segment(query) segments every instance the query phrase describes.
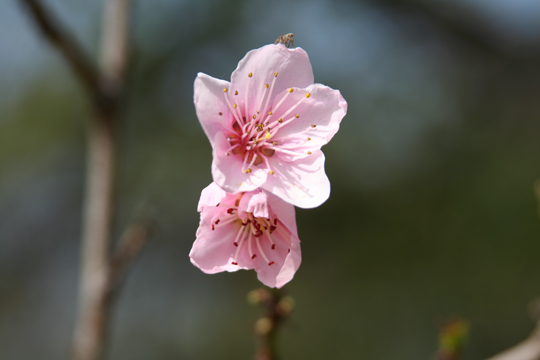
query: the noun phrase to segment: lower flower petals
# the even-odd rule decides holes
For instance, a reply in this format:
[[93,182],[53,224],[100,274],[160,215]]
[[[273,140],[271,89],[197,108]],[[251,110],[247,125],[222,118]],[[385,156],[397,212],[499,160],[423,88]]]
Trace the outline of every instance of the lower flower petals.
[[276,174],[268,177],[262,188],[276,195],[285,201],[301,208],[313,208],[319,206],[327,200],[330,194],[330,184],[324,170],[325,157],[321,150],[317,150],[309,156],[295,160],[292,167],[290,163],[282,163],[278,161],[271,162]]
[[212,230],[212,225],[202,218],[196,234],[197,237],[189,255],[193,264],[199,268],[204,272],[210,274],[216,273],[224,271],[223,267],[229,263],[230,255],[234,250],[234,238],[236,234],[233,229],[233,226],[226,226]]
[[[215,199],[215,195],[220,193],[216,184],[212,184],[203,191],[202,197],[212,198],[211,204],[201,207],[201,219],[196,240],[191,251],[190,256],[192,263],[206,273],[212,274],[224,271],[236,271],[240,269],[254,269],[258,274],[259,280],[269,287],[280,287],[292,279],[301,262],[300,247],[294,216],[294,207],[275,196],[260,189],[250,192],[233,194],[222,192],[222,199]],[[278,217],[282,215],[288,218],[282,220]],[[220,201],[214,206],[215,200]],[[272,207],[277,207],[275,212]]]

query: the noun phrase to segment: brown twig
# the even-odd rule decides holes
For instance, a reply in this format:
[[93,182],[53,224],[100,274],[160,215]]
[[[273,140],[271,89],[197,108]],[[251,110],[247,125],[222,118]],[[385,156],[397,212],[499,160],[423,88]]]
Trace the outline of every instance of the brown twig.
[[276,340],[279,328],[290,313],[294,305],[293,299],[289,296],[283,296],[281,290],[277,289],[270,289],[262,288],[250,292],[248,295],[248,301],[253,304],[259,304],[263,306],[264,314],[255,324],[255,333],[258,340],[258,345],[255,356],[255,360],[278,360],[276,345]]
[[[105,5],[102,39],[100,89],[98,100],[95,104],[96,116],[89,129],[89,141],[87,179],[87,187],[83,233],[83,245],[79,313],[76,325],[74,343],[74,360],[98,360],[103,358],[109,315],[112,304],[113,294],[120,281],[120,276],[127,266],[128,258],[122,259],[111,257],[111,234],[114,215],[114,190],[116,182],[117,132],[122,115],[121,109],[129,60],[128,56],[129,0],[108,0]],[[145,235],[144,231],[127,230],[129,234],[134,234],[138,236],[128,236],[129,249],[135,238],[135,249],[143,245],[139,234]],[[117,264],[122,264],[120,273]],[[119,253],[131,255],[129,251]]]
[[90,93],[94,95],[98,93],[99,81],[98,70],[84,50],[78,43],[73,36],[60,25],[58,20],[47,9],[40,0],[20,0],[27,4],[31,14],[36,23],[45,36],[53,45],[57,47],[72,68],[76,75]]
[[73,360],[98,360],[103,358],[108,321],[113,297],[130,264],[144,245],[150,231],[148,222],[138,223],[128,228],[114,255],[111,255],[112,231],[114,216],[114,197],[116,181],[116,166],[119,124],[122,116],[122,105],[125,91],[125,82],[129,61],[128,41],[130,0],[107,0],[105,5],[100,68],[96,67],[75,39],[58,21],[40,0],[20,0],[28,5],[30,13],[44,35],[61,52],[91,96],[91,103],[94,108],[94,117],[88,126],[88,146],[81,254],[82,261],[79,300],[79,310],[74,337]]

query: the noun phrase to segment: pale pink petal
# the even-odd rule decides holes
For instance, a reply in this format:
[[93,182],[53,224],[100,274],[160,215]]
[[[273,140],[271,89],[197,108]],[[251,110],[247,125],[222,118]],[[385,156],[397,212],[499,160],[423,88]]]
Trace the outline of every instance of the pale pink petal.
[[[275,196],[260,189],[251,192],[232,194],[224,192],[214,183],[203,190],[200,201],[201,219],[194,244],[190,253],[192,263],[206,273],[212,274],[224,271],[232,272],[241,269],[254,269],[258,274],[258,278],[266,285],[272,287],[280,287],[292,279],[301,262],[300,249],[300,242],[297,235],[294,211],[294,207]],[[278,216],[284,216],[283,220]]]
[[301,254],[299,241],[298,239],[298,243],[294,242],[290,252],[287,256],[284,264],[276,278],[276,287],[280,288],[291,280],[298,269],[301,263]]
[[201,192],[201,196],[198,205],[198,211],[201,212],[205,206],[215,206],[220,203],[226,194],[224,190],[219,187],[218,185],[213,182],[208,186]]
[[292,163],[283,163],[276,160],[272,162],[275,173],[267,177],[267,181],[263,184],[262,188],[276,195],[282,199],[292,204],[301,208],[311,208],[319,206],[328,199],[330,192],[330,184],[324,170],[325,157],[321,151],[317,150],[307,157],[301,158]]
[[[317,150],[330,141],[339,129],[339,125],[347,110],[347,104],[339,91],[320,84],[313,84],[304,89],[296,89],[291,93],[285,91],[277,95],[273,103],[274,108],[281,99],[286,98],[273,114],[270,120],[270,124],[277,119],[282,118],[286,123],[290,118],[292,121],[281,126],[275,133],[272,139],[276,141],[281,145],[293,150],[305,149],[304,152]],[[297,144],[291,148],[290,144]]]
[[239,212],[248,212],[252,213],[256,217],[269,218],[270,216],[269,205],[266,194],[259,190],[247,193],[241,198],[238,208]]
[[271,250],[269,245],[265,244],[265,252],[270,252],[269,257],[276,263],[270,266],[266,264],[261,264],[260,267],[256,267],[257,275],[258,279],[264,284],[270,287],[275,287],[279,288],[292,279],[301,262],[300,247],[299,240],[295,237],[291,236],[287,241],[293,241],[292,246],[288,246],[287,243],[280,233],[274,232],[276,240],[276,244],[279,244],[275,250]]
[[230,146],[224,134],[222,133],[217,133],[214,140],[213,154],[212,173],[214,182],[226,191],[234,193],[239,192],[245,192],[254,190],[261,186],[266,181],[267,173],[262,167],[255,167],[252,172],[247,173],[242,169],[243,163],[242,157],[231,154],[227,155],[227,150]]
[[293,205],[283,200],[270,192],[263,190],[263,192],[266,196],[269,205],[275,215],[296,238],[298,237],[296,220],[295,209]]
[[236,250],[233,244],[238,228],[232,225],[220,227],[212,231],[211,224],[201,217],[201,221],[196,234],[196,240],[189,255],[193,264],[200,268],[203,272],[211,274],[224,271],[223,267],[229,263],[230,255]]
[[[290,87],[306,87],[313,84],[314,80],[312,68],[307,53],[299,47],[290,49],[281,44],[276,45],[267,45],[249,52],[239,63],[237,68],[231,76],[231,94],[238,90],[238,95],[234,97],[242,110],[245,108],[246,91],[248,100],[248,109],[246,117],[250,118],[256,111],[265,110],[256,106],[260,103],[263,108],[267,98],[271,99],[276,94]],[[229,99],[234,99],[232,94]]]
[[229,82],[223,80],[217,79],[203,73],[198,73],[197,77],[194,84],[194,100],[197,116],[212,146],[216,133],[224,129],[224,123],[228,122],[233,117],[224,99],[224,88],[229,88]]

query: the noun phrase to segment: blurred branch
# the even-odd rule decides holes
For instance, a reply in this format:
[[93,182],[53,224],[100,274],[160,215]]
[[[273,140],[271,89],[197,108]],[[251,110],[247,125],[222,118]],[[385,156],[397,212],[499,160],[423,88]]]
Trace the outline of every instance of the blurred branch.
[[100,88],[95,106],[96,116],[90,125],[88,133],[88,147],[87,178],[82,240],[82,267],[79,298],[79,312],[76,324],[73,354],[73,360],[98,360],[103,358],[110,311],[114,293],[127,266],[143,245],[148,234],[144,227],[131,227],[127,232],[115,256],[111,256],[111,235],[114,216],[114,195],[116,183],[116,165],[118,138],[118,130],[122,116],[122,107],[127,69],[129,65],[128,48],[129,11],[130,0],[109,0],[105,3],[102,39]]
[[248,295],[248,301],[252,304],[259,304],[263,306],[265,313],[255,324],[255,333],[258,339],[258,347],[256,351],[255,360],[277,360],[276,340],[279,328],[283,322],[288,316],[292,310],[294,302],[291,296],[283,296],[281,290],[277,289],[270,289],[262,288],[251,291]]
[[537,320],[536,327],[527,339],[513,347],[487,359],[488,360],[540,360],[540,300],[536,300],[532,306]]
[[120,286],[129,268],[137,257],[149,238],[152,236],[152,231],[154,227],[154,219],[148,217],[140,221],[134,223],[125,230],[123,235],[112,256],[111,263],[111,269],[109,277],[109,291],[112,292]]
[[81,253],[82,265],[79,295],[79,311],[75,330],[73,356],[74,360],[98,360],[103,358],[109,315],[113,300],[113,295],[118,288],[128,268],[145,243],[150,231],[149,222],[136,223],[128,228],[114,255],[111,255],[111,235],[114,217],[114,197],[116,182],[116,167],[119,123],[122,117],[122,106],[125,90],[125,82],[129,61],[128,41],[130,0],[108,0],[105,5],[100,69],[96,68],[72,35],[64,29],[40,0],[21,0],[28,5],[32,16],[47,39],[58,48],[70,65],[81,82],[89,92],[95,115],[88,128],[88,141],[87,164]]
[[66,29],[61,26],[59,22],[43,4],[41,0],[19,0],[27,4],[31,15],[42,32],[45,36],[53,45],[57,47],[72,68],[78,78],[91,94],[97,94],[99,85],[99,75],[97,69],[85,52],[75,39]]

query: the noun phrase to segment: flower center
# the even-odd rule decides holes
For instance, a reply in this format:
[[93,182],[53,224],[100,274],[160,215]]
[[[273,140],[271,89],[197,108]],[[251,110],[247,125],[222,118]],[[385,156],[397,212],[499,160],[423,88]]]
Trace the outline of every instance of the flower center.
[[[225,216],[221,216],[214,219],[211,224],[212,231],[219,227],[234,223],[239,226],[233,245],[237,248],[234,255],[232,265],[238,265],[238,258],[241,250],[247,246],[247,250],[251,259],[255,260],[259,253],[269,266],[274,264],[270,257],[264,251],[262,245],[262,241],[269,241],[271,251],[276,249],[276,240],[274,232],[277,231],[280,236],[286,239],[289,238],[287,228],[276,218],[271,219],[267,218],[255,217],[253,213],[245,212],[246,216],[241,220],[238,213],[238,206],[228,207]],[[291,244],[286,240],[289,247],[289,253]],[[226,206],[218,204],[218,206]]]
[[[278,73],[275,71],[272,84],[265,84],[257,102],[250,105],[249,98],[250,80],[254,74],[249,73],[244,100],[243,109],[235,102],[231,104],[228,94],[228,88],[223,89],[225,100],[233,116],[230,120],[227,129],[227,139],[230,146],[226,151],[227,156],[238,156],[243,160],[241,171],[248,173],[252,172],[253,167],[263,164],[268,172],[273,176],[274,172],[269,161],[276,151],[291,155],[301,156],[306,155],[311,155],[311,151],[301,152],[292,151],[281,145],[280,140],[276,135],[281,128],[300,117],[300,115],[292,113],[305,99],[310,97],[311,93],[306,93],[300,100],[286,111],[278,118],[274,114],[294,90],[291,87],[274,107],[269,106],[271,96]],[[316,125],[311,125],[303,134],[313,129]],[[234,91],[234,97],[239,96],[238,91]],[[308,136],[306,141],[312,140]]]

